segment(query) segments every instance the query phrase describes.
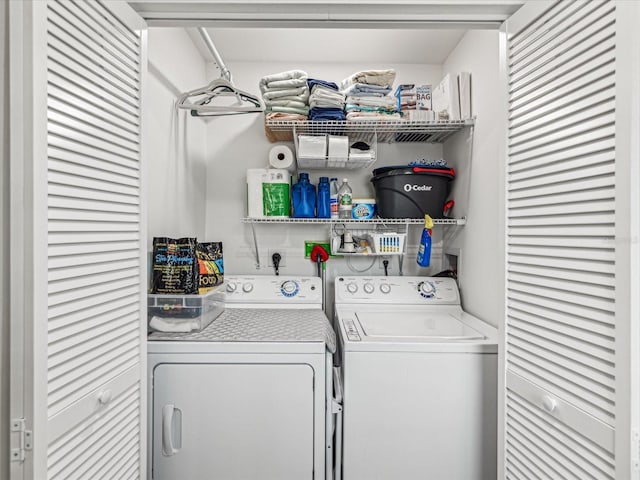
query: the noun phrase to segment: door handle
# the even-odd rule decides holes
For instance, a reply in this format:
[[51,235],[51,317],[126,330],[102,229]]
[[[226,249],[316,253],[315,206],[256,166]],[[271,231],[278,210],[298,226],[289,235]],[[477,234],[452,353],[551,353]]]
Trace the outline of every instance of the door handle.
[[173,440],[173,434],[174,412],[177,410],[173,404],[164,405],[162,409],[162,447],[163,455],[167,456],[171,456],[177,453],[179,450],[174,447]]

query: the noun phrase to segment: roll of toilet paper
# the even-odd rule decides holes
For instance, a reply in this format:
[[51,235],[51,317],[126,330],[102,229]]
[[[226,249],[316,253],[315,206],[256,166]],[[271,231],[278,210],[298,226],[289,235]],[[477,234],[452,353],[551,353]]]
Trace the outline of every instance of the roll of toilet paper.
[[276,145],[272,147],[269,153],[269,164],[272,168],[279,169],[283,169],[289,171],[291,174],[295,169],[295,163],[293,151],[286,145]]

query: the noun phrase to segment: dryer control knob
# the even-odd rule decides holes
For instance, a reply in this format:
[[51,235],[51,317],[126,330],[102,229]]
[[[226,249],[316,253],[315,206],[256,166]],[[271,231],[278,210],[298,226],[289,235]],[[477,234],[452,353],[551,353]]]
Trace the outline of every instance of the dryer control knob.
[[365,283],[363,287],[363,289],[367,294],[371,294],[373,293],[375,289],[373,285],[370,283]]
[[281,291],[283,295],[287,297],[291,297],[295,296],[298,292],[299,291],[299,287],[297,282],[292,280],[287,280],[281,284]]
[[245,283],[242,288],[243,292],[248,293],[249,293],[254,290],[254,285],[251,283]]
[[430,282],[420,282],[418,286],[418,291],[421,296],[425,298],[430,298],[434,297],[436,293],[436,289],[434,285]]
[[390,293],[391,289],[391,286],[388,284],[381,284],[379,288],[380,288],[381,293],[386,294]]
[[235,283],[228,283],[226,287],[226,291],[229,292],[233,292],[236,290],[237,286]]
[[348,292],[352,294],[356,293],[358,289],[358,287],[356,283],[348,283],[346,287]]

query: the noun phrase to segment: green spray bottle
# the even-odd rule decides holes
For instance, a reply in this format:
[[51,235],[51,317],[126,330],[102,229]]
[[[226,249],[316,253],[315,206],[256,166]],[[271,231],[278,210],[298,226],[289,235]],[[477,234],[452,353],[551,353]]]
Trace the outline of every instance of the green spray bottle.
[[433,225],[433,220],[429,215],[425,215],[425,223],[421,238],[417,256],[417,262],[419,266],[424,267],[429,267],[430,262],[432,239],[431,237]]

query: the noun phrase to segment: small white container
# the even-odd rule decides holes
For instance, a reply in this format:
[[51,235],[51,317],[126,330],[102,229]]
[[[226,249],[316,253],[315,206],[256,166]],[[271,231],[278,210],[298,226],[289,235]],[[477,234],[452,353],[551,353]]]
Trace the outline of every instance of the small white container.
[[371,198],[354,198],[352,201],[352,218],[358,220],[362,220],[369,219],[373,218],[375,214],[376,204],[375,199]]
[[319,159],[326,160],[327,152],[327,139],[326,135],[313,136],[305,135],[298,135],[298,151],[297,153],[298,157],[314,159]]

